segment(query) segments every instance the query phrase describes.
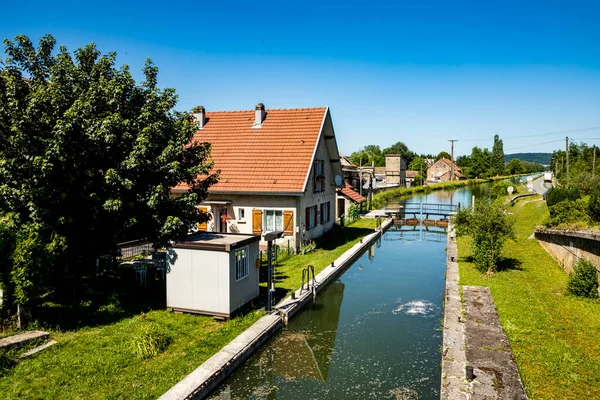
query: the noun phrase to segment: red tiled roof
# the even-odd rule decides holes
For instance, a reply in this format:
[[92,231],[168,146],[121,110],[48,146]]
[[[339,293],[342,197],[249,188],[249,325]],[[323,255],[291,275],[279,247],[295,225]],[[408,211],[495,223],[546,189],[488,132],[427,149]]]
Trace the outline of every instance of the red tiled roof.
[[[444,162],[449,166],[452,167],[453,162],[452,162],[448,159],[444,157],[440,160]],[[454,165],[455,171],[462,171],[462,169],[455,164]]]
[[345,181],[345,185],[343,188],[339,189],[338,188],[338,192],[353,201],[357,203],[361,203],[367,200],[367,199],[359,194],[355,191],[353,189],[351,185],[346,182]]
[[[311,166],[312,159],[328,108],[301,108],[297,109],[267,109],[265,118],[260,128],[252,128],[255,121],[255,110],[243,111],[206,112],[206,125],[194,135],[194,141],[210,142],[212,146],[211,157],[214,162],[213,171],[220,170],[220,181],[211,187],[209,192],[268,192],[291,193],[303,192],[305,182]],[[186,185],[178,185],[175,189],[187,189]]]

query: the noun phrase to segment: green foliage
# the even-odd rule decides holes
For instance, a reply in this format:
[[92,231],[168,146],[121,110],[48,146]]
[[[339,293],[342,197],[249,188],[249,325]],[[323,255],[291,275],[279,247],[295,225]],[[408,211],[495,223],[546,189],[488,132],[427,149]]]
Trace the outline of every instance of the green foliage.
[[[578,144],[570,141],[569,146],[569,174],[570,184],[574,184],[575,181],[584,184],[581,189],[587,190],[584,186],[590,185],[584,181],[585,177],[578,178],[583,172],[592,173],[592,169],[594,164],[594,150],[595,146],[589,146],[585,143]],[[553,171],[556,171],[556,177],[559,183],[565,186],[567,182],[566,165],[566,153],[563,149],[552,153],[551,167]]]
[[300,253],[303,255],[311,253],[316,249],[316,243],[313,241],[308,241],[304,243],[303,243],[300,249]]
[[600,190],[595,190],[590,196],[588,204],[588,215],[592,221],[596,222],[600,222]]
[[518,194],[518,185],[512,184],[511,182],[503,181],[498,181],[491,187],[489,195],[491,199],[503,198],[508,195],[508,187],[513,186],[513,195]]
[[524,169],[522,164],[520,160],[516,158],[515,158],[509,161],[507,167],[509,174],[513,175],[518,174],[519,174],[523,173]]
[[548,218],[545,222],[545,225],[549,227],[575,222],[586,222],[588,219],[588,205],[586,201],[582,199],[575,200],[564,200],[554,205],[549,207],[549,212],[550,214]]
[[352,222],[360,218],[360,212],[359,208],[356,203],[352,202],[351,202],[348,209],[348,219]]
[[436,161],[441,160],[439,159],[445,158],[449,160],[452,158],[451,154],[445,151],[441,151],[437,156],[435,160]]
[[572,188],[554,187],[549,189],[546,196],[546,202],[548,207],[551,207],[561,202],[566,200],[570,200],[574,201],[580,198],[581,194],[578,188]]
[[567,287],[567,291],[571,294],[576,296],[592,298],[598,298],[598,273],[595,266],[591,261],[584,259],[579,259],[574,267],[574,271],[569,277]]
[[424,158],[420,156],[416,156],[408,165],[408,169],[410,170],[419,171],[419,173],[426,173],[427,169],[428,169],[428,165]]
[[551,153],[514,153],[512,154],[505,154],[505,162],[509,163],[513,159],[518,159],[522,162],[526,162],[534,164],[543,165],[549,165],[551,162]]
[[422,185],[424,181],[424,177],[420,175],[416,175],[415,177],[414,184],[416,186],[420,186]]
[[587,195],[591,194],[594,190],[600,190],[600,175],[593,174],[587,171],[581,171],[574,175],[571,181],[571,185],[576,188],[579,189],[582,195]]
[[131,342],[132,349],[134,354],[137,358],[142,360],[157,356],[167,348],[173,339],[161,330],[157,324],[150,322],[140,325]]
[[501,139],[500,139],[498,135],[494,135],[494,142],[492,152],[491,172],[493,176],[498,176],[504,174],[504,167],[505,163],[504,158],[503,143]]
[[479,271],[490,274],[497,271],[498,261],[500,260],[502,248],[507,240],[514,237],[514,224],[512,220],[508,215],[504,204],[499,202],[491,202],[483,199],[476,201],[474,211],[470,208],[464,208],[458,211],[453,220],[456,230],[457,236],[462,236],[467,235],[472,237],[473,241],[473,261]]
[[[57,287],[64,274],[83,276],[93,272],[95,256],[116,252],[116,242],[144,237],[157,245],[184,233],[205,218],[195,207],[206,197],[209,186],[218,181],[208,161],[210,143],[189,144],[195,132],[191,114],[173,111],[178,99],[173,89],[160,89],[157,85],[158,70],[148,59],[143,70],[145,80],[137,85],[127,66],[116,67],[116,53],[101,54],[93,43],[71,53],[63,46],[55,50],[55,40],[50,34],[41,38],[37,49],[25,35],[18,35],[14,41],[5,40],[6,56],[0,66],[0,216],[10,215],[19,233],[1,246],[10,250],[2,256],[13,261],[2,265],[2,285],[9,286],[9,275],[14,282],[17,301],[34,300],[29,293],[38,283],[37,278],[53,278]],[[171,197],[171,188],[182,182],[188,184],[191,189],[177,198]]]

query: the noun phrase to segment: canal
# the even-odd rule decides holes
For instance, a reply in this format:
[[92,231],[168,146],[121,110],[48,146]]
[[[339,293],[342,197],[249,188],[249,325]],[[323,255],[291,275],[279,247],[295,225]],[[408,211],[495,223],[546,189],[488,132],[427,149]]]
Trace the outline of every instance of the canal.
[[[439,399],[445,262],[446,232],[442,227],[400,226],[394,225],[342,275],[317,297],[315,304],[291,320],[287,328],[277,334],[217,389],[210,398],[217,399]],[[472,195],[478,196],[489,190],[489,184],[449,191],[438,191],[406,199],[401,202],[417,202],[470,205]]]

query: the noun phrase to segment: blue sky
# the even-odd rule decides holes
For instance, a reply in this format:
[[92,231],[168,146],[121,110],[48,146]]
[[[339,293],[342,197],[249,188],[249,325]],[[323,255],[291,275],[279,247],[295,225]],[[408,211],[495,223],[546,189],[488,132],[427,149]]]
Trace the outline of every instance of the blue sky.
[[367,144],[378,144],[383,148],[401,140],[417,153],[434,153],[451,148],[447,139],[457,139],[455,154],[468,154],[474,145],[491,148],[494,133],[501,135],[506,153],[548,151],[563,148],[565,136],[600,145],[600,2],[480,2],[374,1],[312,2],[230,1],[212,2],[41,2],[36,0],[25,3],[13,2],[3,5],[4,17],[0,29],[0,38],[11,38],[22,32],[36,41],[45,33],[52,33],[60,44],[65,44],[71,50],[94,41],[102,52],[117,51],[119,64],[128,64],[138,74],[147,56],[159,67],[159,85],[177,88],[180,110],[203,104],[209,110],[251,109],[260,101],[270,108],[330,106],[340,150],[346,155]]

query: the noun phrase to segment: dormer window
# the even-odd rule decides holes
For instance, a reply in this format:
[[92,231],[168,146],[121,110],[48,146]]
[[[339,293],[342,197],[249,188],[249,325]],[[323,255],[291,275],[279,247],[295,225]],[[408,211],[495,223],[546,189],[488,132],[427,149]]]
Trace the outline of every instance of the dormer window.
[[314,192],[316,193],[325,191],[325,185],[324,164],[324,160],[315,160],[313,168],[314,173],[313,176],[313,184]]

